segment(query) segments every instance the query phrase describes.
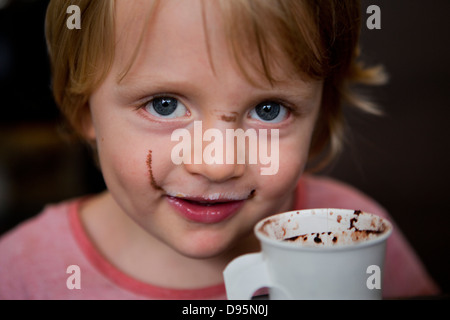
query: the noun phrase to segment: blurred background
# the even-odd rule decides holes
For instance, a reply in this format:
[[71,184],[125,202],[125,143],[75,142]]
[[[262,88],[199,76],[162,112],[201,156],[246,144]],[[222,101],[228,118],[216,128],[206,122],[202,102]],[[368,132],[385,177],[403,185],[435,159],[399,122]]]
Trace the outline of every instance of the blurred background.
[[[363,24],[361,44],[363,56],[370,64],[383,64],[391,77],[387,86],[372,88],[366,91],[385,109],[386,116],[372,117],[348,110],[347,115],[350,129],[345,152],[337,162],[321,174],[335,177],[358,188],[376,200],[388,210],[445,293],[450,293],[450,240],[448,236],[450,220],[449,200],[450,164],[449,120],[450,116],[450,18],[450,0],[425,1],[421,0],[371,1],[362,0],[364,20],[369,17],[365,9],[371,4],[379,5],[381,11],[381,29],[368,30]],[[0,0],[0,235],[41,211],[45,204],[104,190],[104,183],[86,147],[67,143],[60,135],[61,118],[51,96],[49,68],[44,37],[44,18],[48,0]]]

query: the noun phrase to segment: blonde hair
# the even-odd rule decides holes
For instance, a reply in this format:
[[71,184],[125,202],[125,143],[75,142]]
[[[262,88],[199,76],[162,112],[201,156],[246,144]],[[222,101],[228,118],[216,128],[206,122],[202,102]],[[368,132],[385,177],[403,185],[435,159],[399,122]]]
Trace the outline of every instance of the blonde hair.
[[[296,72],[307,77],[324,81],[324,88],[320,113],[313,136],[310,151],[310,162],[314,163],[318,169],[336,157],[342,149],[344,140],[344,120],[342,110],[344,103],[369,113],[380,114],[379,110],[369,101],[358,96],[352,87],[357,84],[381,84],[387,80],[381,67],[366,68],[359,60],[359,38],[361,26],[361,12],[359,0],[218,0],[224,19],[226,36],[229,42],[231,51],[242,72],[251,80],[245,66],[249,65],[261,71],[270,82],[275,82],[269,63],[271,57],[277,52],[282,51]],[[114,59],[115,41],[115,0],[73,0],[69,3],[65,0],[51,0],[47,10],[46,25],[46,36],[52,69],[53,93],[57,104],[75,132],[82,137],[83,129],[83,117],[87,111],[89,97],[102,82],[109,72]],[[70,4],[79,5],[83,22],[81,30],[69,30],[65,25],[67,17],[66,10]],[[249,47],[242,45],[242,39],[258,52],[260,60],[255,63],[246,53]],[[122,79],[131,66],[138,50],[139,44],[128,67],[121,76]]]

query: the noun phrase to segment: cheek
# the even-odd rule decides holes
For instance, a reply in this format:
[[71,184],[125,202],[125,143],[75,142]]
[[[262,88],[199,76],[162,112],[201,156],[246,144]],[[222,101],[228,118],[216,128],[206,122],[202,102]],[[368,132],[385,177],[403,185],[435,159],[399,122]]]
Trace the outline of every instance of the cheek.
[[102,122],[97,124],[96,133],[97,147],[101,169],[106,184],[111,192],[118,194],[120,193],[122,198],[127,195],[135,197],[137,195],[157,189],[156,177],[160,176],[162,170],[161,160],[164,156],[164,146],[168,144],[163,137],[156,137],[145,132],[136,129],[123,123],[114,126],[106,125]]
[[277,174],[270,176],[259,175],[260,184],[260,190],[264,198],[270,201],[274,201],[278,203],[282,200],[283,201],[292,196],[298,181],[304,170],[308,155],[309,144],[306,140],[304,143],[299,144],[299,139],[292,139],[284,141],[280,141],[279,150],[279,168]]
[[98,149],[101,167],[105,182],[111,192],[122,197],[134,198],[136,200],[140,196],[147,200],[157,195],[164,191],[162,184],[173,169],[170,160],[170,150],[167,150],[168,142],[164,139],[148,139],[149,143],[143,139],[136,139],[139,141],[134,143],[126,142],[133,140],[121,141],[121,138],[108,140],[105,137],[104,141],[99,141]]
[[101,168],[106,184],[111,191],[119,187],[128,191],[136,191],[136,189],[149,185],[148,172],[146,164],[146,153],[141,148],[130,146],[122,146],[119,144],[110,145],[105,142],[100,142],[98,146],[98,150]]

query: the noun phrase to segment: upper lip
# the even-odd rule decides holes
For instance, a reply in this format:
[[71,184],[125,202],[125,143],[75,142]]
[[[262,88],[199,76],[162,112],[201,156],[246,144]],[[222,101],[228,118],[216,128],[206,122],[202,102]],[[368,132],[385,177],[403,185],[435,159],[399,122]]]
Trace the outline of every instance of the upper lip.
[[171,197],[178,198],[184,200],[201,203],[207,204],[222,203],[240,201],[246,200],[250,199],[253,195],[254,191],[253,190],[250,192],[245,194],[225,193],[212,193],[208,195],[203,195],[197,196],[187,195],[180,193],[168,193],[167,195]]
[[200,197],[181,197],[180,199],[192,202],[196,202],[200,204],[215,204],[240,201],[246,200],[244,199],[239,200],[222,198],[220,199],[211,200]]

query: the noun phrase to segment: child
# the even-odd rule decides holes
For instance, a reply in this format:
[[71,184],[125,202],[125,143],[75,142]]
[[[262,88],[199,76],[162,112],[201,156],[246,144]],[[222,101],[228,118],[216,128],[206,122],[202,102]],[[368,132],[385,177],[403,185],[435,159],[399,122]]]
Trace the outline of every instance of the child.
[[[260,250],[251,228],[262,218],[280,212],[313,207],[333,207],[359,209],[386,217],[387,213],[373,201],[353,188],[333,180],[304,174],[311,164],[320,165],[335,156],[341,148],[343,127],[342,105],[345,101],[365,111],[376,111],[370,104],[355,97],[349,86],[356,83],[376,83],[380,78],[380,69],[364,69],[357,61],[360,12],[358,1],[315,1],[197,0],[71,1],[81,9],[81,30],[66,27],[68,2],[61,0],[51,0],[47,14],[46,29],[53,76],[53,89],[56,101],[76,134],[94,147],[107,187],[106,192],[49,206],[39,216],[6,235],[0,242],[0,299],[221,299],[226,298],[222,275],[225,266],[236,256]],[[389,240],[383,288],[386,298],[435,294],[438,290],[397,228]],[[237,161],[238,153],[251,147],[240,144],[207,151],[221,136],[240,129],[257,134],[259,147],[269,147],[277,170],[267,171],[267,161],[250,162],[250,153],[244,162]],[[204,137],[180,148],[181,137],[196,137],[199,133]],[[263,132],[271,142],[264,145]],[[209,129],[215,139],[205,136]],[[228,161],[220,161],[220,152]]]

